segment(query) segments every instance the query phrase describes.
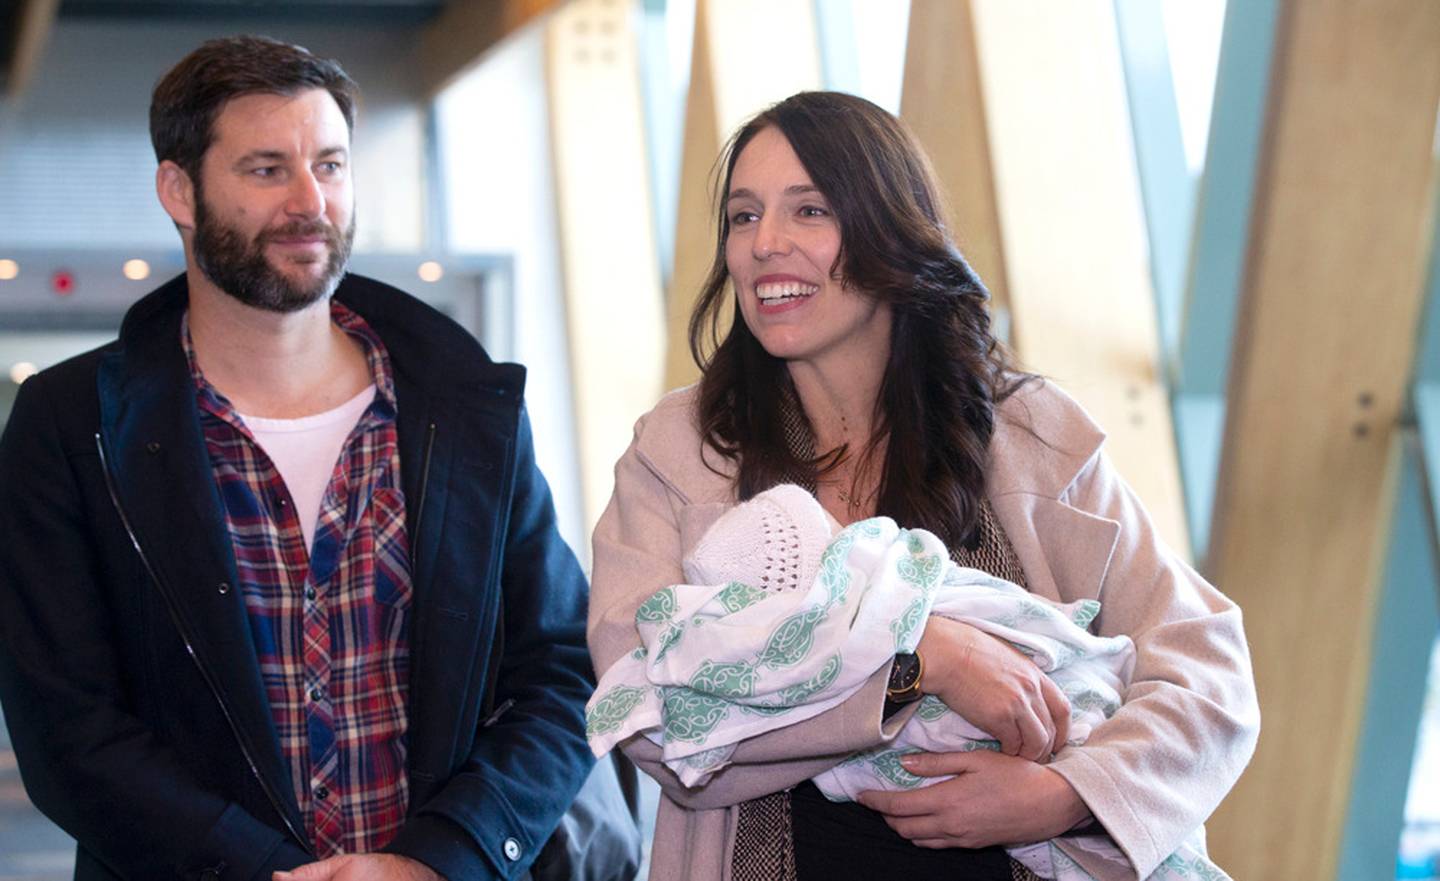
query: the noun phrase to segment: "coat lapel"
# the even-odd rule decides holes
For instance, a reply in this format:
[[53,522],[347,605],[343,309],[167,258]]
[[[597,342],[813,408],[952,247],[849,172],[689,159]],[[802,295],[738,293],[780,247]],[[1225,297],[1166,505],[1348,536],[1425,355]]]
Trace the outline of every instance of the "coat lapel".
[[185,292],[183,278],[156,293],[161,315],[143,314],[144,333],[121,334],[125,345],[101,363],[98,380],[101,415],[101,442],[118,501],[140,548],[161,583],[157,585],[209,681],[213,683],[235,728],[271,790],[280,794],[294,828],[304,828],[276,735],[250,637],[248,619],[219,498],[199,424],[194,392],[180,343],[180,318]]
[[990,499],[992,509],[1020,561],[1030,591],[1061,602],[1098,598],[1119,533],[1119,523],[1078,510],[1056,500],[1034,495],[1010,494]]
[[1098,598],[1119,534],[1119,523],[1071,507],[1060,499],[1099,450],[1105,436],[1083,411],[1067,398],[1036,394],[1044,380],[1033,380],[998,407],[995,432],[990,445],[990,462],[987,471],[987,497],[1024,570],[1030,591],[1065,602]]

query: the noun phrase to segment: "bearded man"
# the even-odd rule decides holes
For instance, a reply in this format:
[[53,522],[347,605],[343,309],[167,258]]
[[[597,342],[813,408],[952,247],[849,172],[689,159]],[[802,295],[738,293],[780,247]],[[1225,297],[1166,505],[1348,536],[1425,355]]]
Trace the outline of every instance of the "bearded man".
[[116,342],[40,373],[23,384],[0,446],[0,694],[25,785],[36,805],[78,841],[76,879],[510,879],[524,873],[594,762],[583,738],[583,705],[593,686],[584,640],[585,582],[573,555],[558,536],[549,490],[535,464],[519,366],[493,363],[469,335],[437,312],[392,287],[344,273],[355,227],[350,147],[357,89],[338,64],[272,39],[241,37],[208,42],[180,62],[155,87],[150,115],[158,197],[183,239],[187,271],[131,307]]

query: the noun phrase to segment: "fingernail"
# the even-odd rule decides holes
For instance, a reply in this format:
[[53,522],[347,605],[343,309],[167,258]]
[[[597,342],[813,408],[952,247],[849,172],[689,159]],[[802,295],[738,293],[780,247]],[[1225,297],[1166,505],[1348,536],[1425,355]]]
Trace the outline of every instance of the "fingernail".
[[903,767],[912,771],[921,764],[919,757],[913,754],[907,754],[901,756],[899,760]]

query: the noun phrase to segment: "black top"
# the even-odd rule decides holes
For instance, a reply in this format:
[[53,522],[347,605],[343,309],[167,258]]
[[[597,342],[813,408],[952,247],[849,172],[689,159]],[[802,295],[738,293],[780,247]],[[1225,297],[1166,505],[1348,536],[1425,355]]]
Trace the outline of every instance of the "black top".
[[1003,848],[996,846],[973,850],[960,848],[932,849],[918,847],[891,829],[880,814],[854,802],[837,803],[831,802],[808,780],[791,791],[792,825],[797,881],[837,881],[900,878],[916,881],[939,878],[948,881],[1011,881],[1010,859]]

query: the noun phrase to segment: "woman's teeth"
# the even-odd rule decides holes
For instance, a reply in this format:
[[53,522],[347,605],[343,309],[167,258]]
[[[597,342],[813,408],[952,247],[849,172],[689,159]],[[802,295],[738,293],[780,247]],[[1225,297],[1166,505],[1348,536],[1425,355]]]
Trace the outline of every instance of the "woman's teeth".
[[769,283],[757,285],[755,291],[760,300],[773,300],[811,296],[818,292],[820,286],[797,282],[783,282],[781,283]]

